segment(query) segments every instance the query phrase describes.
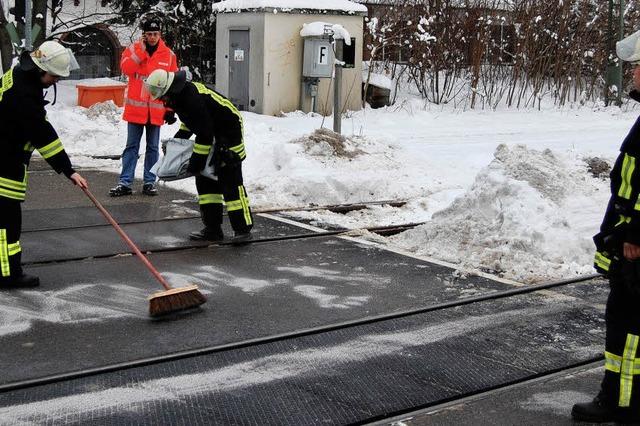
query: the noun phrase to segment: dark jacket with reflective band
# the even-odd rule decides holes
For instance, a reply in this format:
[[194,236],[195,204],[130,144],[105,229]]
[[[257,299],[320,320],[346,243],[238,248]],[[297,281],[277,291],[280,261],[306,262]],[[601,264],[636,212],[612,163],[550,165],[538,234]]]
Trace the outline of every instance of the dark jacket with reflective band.
[[235,107],[230,100],[201,83],[186,82],[185,86],[179,94],[173,96],[169,105],[178,115],[182,123],[181,129],[175,137],[189,138],[192,133],[196,135],[194,150],[194,154],[207,157],[215,138],[217,144],[234,152],[243,160],[246,156],[243,140],[243,122],[241,114]]
[[55,130],[46,118],[45,106],[48,102],[44,100],[41,85],[39,71],[35,70],[26,71],[18,66],[3,74],[0,95],[0,196],[20,201],[24,200],[27,183],[27,169],[33,150],[37,149],[42,156],[58,173],[63,173],[68,177],[74,173],[71,163],[65,151]]
[[[597,249],[595,264],[597,270],[604,273],[611,272],[618,261],[622,260],[622,246],[625,241],[640,246],[640,118],[639,116],[624,140],[620,149],[620,153],[610,174],[611,195],[603,221],[600,228],[600,233],[594,237]],[[636,101],[640,101],[640,92],[634,91],[629,95]]]

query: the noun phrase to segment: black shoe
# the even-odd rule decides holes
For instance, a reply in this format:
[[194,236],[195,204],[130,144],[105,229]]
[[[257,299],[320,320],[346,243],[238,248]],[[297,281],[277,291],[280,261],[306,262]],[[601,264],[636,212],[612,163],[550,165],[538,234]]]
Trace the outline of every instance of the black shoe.
[[23,274],[17,277],[5,277],[0,280],[0,289],[26,288],[30,288],[37,287],[41,284],[38,277],[26,274]]
[[109,195],[112,197],[116,197],[129,195],[133,194],[131,188],[121,184],[118,184],[117,186],[111,189],[110,188]]
[[224,240],[224,235],[222,230],[212,229],[206,227],[201,230],[193,232],[189,234],[189,239],[196,241],[204,241],[219,242]]
[[234,237],[231,239],[231,243],[237,245],[245,244],[252,240],[252,234],[249,232],[246,232],[242,233],[235,233]]
[[640,414],[633,413],[631,409],[620,408],[611,404],[607,404],[601,396],[596,396],[593,401],[586,403],[578,403],[573,406],[571,414],[573,419],[577,421],[596,423],[616,422],[626,424],[635,424],[640,423]]
[[142,194],[150,196],[154,196],[158,195],[158,191],[154,183],[148,183],[143,185]]

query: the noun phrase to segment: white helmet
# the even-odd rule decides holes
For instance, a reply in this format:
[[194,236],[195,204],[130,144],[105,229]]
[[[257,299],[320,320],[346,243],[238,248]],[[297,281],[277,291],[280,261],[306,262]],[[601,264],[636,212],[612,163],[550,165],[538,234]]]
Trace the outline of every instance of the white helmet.
[[80,68],[79,67],[71,50],[66,48],[56,41],[45,41],[34,51],[30,55],[33,61],[39,68],[52,75],[63,77],[68,77],[71,70]]
[[152,99],[158,99],[167,93],[173,82],[176,73],[160,69],[155,69],[144,81],[144,86],[147,91]]
[[624,61],[635,63],[640,62],[640,31],[638,31],[633,34],[616,43],[616,52],[618,57]]

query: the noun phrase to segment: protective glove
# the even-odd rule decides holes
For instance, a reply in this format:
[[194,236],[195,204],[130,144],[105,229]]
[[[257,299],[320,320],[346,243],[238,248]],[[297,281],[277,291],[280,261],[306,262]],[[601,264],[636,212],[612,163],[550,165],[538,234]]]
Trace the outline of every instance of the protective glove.
[[217,150],[215,154],[218,158],[217,159],[222,165],[229,166],[235,166],[241,164],[242,160],[238,154],[226,148],[222,147]]
[[171,125],[175,123],[177,120],[175,112],[171,110],[166,110],[164,114],[164,120],[167,124]]
[[207,155],[195,154],[195,153],[191,155],[187,169],[187,171],[194,175],[199,175],[201,171],[205,168],[206,164]]

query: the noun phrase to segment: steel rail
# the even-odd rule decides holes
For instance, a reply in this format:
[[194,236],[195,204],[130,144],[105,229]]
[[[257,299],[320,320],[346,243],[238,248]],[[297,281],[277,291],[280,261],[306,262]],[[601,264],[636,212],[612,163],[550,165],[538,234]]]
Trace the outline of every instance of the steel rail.
[[[313,205],[292,207],[268,208],[251,210],[253,214],[286,212],[327,210],[338,213],[346,213],[352,211],[362,210],[370,206],[389,205],[393,207],[399,207],[403,206],[408,202],[405,200],[383,200],[367,202],[329,205]],[[93,228],[110,227],[108,223],[101,222],[93,224],[71,226],[43,227],[23,230],[21,234],[38,232]],[[186,214],[178,217],[168,217],[151,220],[118,220],[119,225],[129,225],[168,221],[198,219],[200,218],[200,213],[190,215]],[[101,216],[96,215],[96,219],[101,219]],[[120,204],[117,206],[122,206],[127,204]]]
[[[253,239],[242,243],[242,245],[299,239],[305,239],[349,234],[364,231],[378,233],[382,235],[400,232],[420,225],[424,223],[412,223],[408,224],[382,226],[354,229],[345,229],[329,231],[313,232]],[[230,241],[213,242],[191,243],[186,245],[174,247],[160,248],[153,250],[142,250],[149,254],[173,252],[194,249],[200,249],[218,246],[233,246],[237,244]],[[111,258],[125,254],[135,254],[130,251],[119,251],[119,252],[93,256],[88,256],[59,259],[54,259],[43,261],[23,262],[23,265],[30,266],[40,266],[49,264],[82,261],[89,259],[106,259]]]
[[443,302],[419,308],[372,316],[279,334],[244,340],[237,342],[211,346],[168,354],[124,362],[37,378],[0,384],[0,393],[12,391],[108,373],[167,362],[182,359],[256,346],[344,329],[413,316],[430,312],[482,302],[506,298],[577,283],[587,282],[601,276],[597,274],[592,274],[571,279],[555,281],[496,292],[491,291],[486,294],[469,297],[452,301]]

